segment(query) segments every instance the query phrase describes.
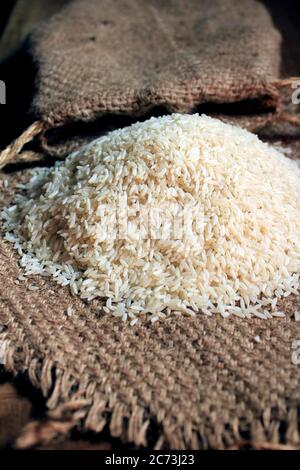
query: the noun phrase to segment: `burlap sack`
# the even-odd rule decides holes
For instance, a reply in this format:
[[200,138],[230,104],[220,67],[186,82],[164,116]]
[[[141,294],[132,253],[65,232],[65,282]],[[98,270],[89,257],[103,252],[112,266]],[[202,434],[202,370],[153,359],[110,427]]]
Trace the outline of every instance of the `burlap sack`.
[[[254,0],[166,0],[141,0],[137,2],[130,0],[74,0],[59,12],[32,32],[26,44],[27,55],[33,63],[37,72],[33,99],[30,110],[32,120],[39,120],[19,143],[18,150],[30,138],[37,134],[43,151],[61,157],[71,150],[109,129],[126,125],[138,118],[143,119],[150,112],[157,114],[175,111],[184,112],[196,111],[216,114],[255,131],[278,117],[281,112],[279,88],[282,83],[279,78],[281,36],[273,25],[269,13],[261,3]],[[2,157],[2,162],[15,158],[15,149]]]
[[[111,435],[121,437],[124,441],[156,448],[195,449],[237,447],[242,440],[252,441],[252,445],[271,446],[281,442],[291,447],[300,445],[299,425],[300,379],[300,322],[295,321],[295,310],[300,311],[300,297],[287,297],[279,306],[286,314],[286,318],[274,318],[270,320],[210,317],[200,314],[195,318],[174,316],[166,321],[152,324],[145,322],[133,327],[102,312],[100,301],[85,302],[71,295],[68,288],[59,287],[51,280],[37,276],[19,281],[18,257],[10,243],[0,240],[0,325],[1,357],[6,369],[15,373],[26,372],[32,384],[41,389],[47,400],[49,413],[47,422],[30,424],[18,441],[18,446],[25,447],[49,440],[58,435],[64,435],[75,426],[83,430],[101,431],[108,423]],[[28,178],[28,171],[21,171],[15,174],[1,173],[0,206],[7,205],[15,193],[15,184]],[[295,146],[294,156],[300,159],[300,140]],[[34,284],[39,290],[30,290]]]
[[[100,302],[86,303],[70,295],[68,289],[59,287],[51,280],[35,277],[20,281],[17,255],[9,244],[0,238],[0,359],[8,371],[28,374],[30,381],[44,393],[49,410],[47,421],[30,425],[18,441],[18,446],[25,447],[68,433],[74,426],[99,432],[108,424],[112,436],[122,437],[126,442],[160,448],[237,448],[242,440],[251,441],[252,445],[266,447],[285,442],[291,448],[300,446],[299,426],[300,378],[299,352],[300,322],[295,321],[294,312],[300,309],[300,297],[289,297],[280,305],[287,317],[269,320],[208,317],[199,314],[196,318],[174,316],[165,322],[131,327],[103,313]],[[16,157],[25,142],[39,132],[40,145],[50,153],[62,157],[70,146],[77,145],[111,126],[122,125],[121,113],[144,114],[152,106],[184,111],[209,103],[216,103],[210,109],[224,110],[222,102],[229,103],[225,109],[247,114],[238,122],[251,127],[278,116],[280,104],[278,92],[279,38],[263,6],[250,0],[236,1],[160,2],[164,9],[155,8],[156,2],[93,2],[76,1],[32,35],[29,49],[37,64],[36,93],[32,108],[38,121],[4,153],[4,163]],[[14,196],[16,183],[28,178],[27,170],[14,173],[0,173],[0,206],[6,206]],[[300,159],[300,145],[296,141],[294,156]],[[156,74],[150,61],[156,57],[158,61]],[[165,12],[171,5],[174,13],[169,16]],[[39,286],[39,291],[29,290],[32,285]],[[119,101],[121,90],[126,99]],[[106,7],[95,9],[96,3]],[[121,66],[127,60],[130,67]],[[110,56],[104,53],[109,46]],[[71,315],[66,314],[71,305]]]

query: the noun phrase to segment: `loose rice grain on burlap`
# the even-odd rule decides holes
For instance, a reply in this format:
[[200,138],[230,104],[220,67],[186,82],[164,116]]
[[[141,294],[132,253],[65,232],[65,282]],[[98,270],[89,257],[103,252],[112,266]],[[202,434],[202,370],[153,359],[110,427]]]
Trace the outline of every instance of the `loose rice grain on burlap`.
[[114,127],[122,125],[122,120],[117,115],[128,116],[124,123],[128,125],[131,118],[144,115],[150,110],[176,112],[196,111],[219,114],[252,130],[257,129],[274,120],[279,112],[280,102],[277,84],[279,76],[281,36],[273,25],[268,11],[261,3],[254,0],[174,0],[170,1],[148,0],[135,1],[131,0],[74,0],[54,16],[33,31],[27,42],[27,53],[34,63],[37,73],[31,112],[33,118],[41,120],[45,126],[40,139],[43,150],[62,158],[68,152],[101,133],[104,124],[100,117],[109,116]]
[[[198,314],[196,318],[174,316],[161,323],[137,325],[133,327],[102,312],[99,301],[87,303],[71,295],[68,288],[59,287],[51,280],[37,276],[19,281],[18,257],[10,244],[0,239],[0,320],[5,368],[14,372],[27,371],[31,383],[40,388],[48,401],[49,413],[48,422],[30,425],[18,442],[18,446],[29,446],[67,433],[74,426],[99,432],[108,422],[111,435],[136,444],[179,449],[226,448],[244,439],[266,443],[283,443],[299,446],[300,365],[293,364],[292,356],[299,357],[294,341],[300,340],[300,322],[295,321],[294,314],[300,307],[299,296],[286,298],[278,307],[286,313],[286,318],[274,318],[269,320],[210,317]],[[15,174],[1,173],[1,208],[12,200],[16,183],[29,178],[26,170]],[[39,291],[29,290],[32,285],[39,286]],[[300,154],[296,143],[298,159]]]

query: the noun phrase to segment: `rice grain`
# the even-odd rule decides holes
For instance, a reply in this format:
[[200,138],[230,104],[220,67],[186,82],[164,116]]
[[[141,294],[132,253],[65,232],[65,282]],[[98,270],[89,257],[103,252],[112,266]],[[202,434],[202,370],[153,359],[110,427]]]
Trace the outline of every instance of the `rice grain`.
[[140,315],[147,314],[154,323],[173,312],[194,315],[196,311],[209,315],[220,313],[225,319],[232,314],[242,318],[254,316],[265,320],[282,314],[275,311],[277,299],[298,292],[300,267],[300,169],[296,163],[249,132],[206,116],[174,114],[170,116],[154,118],[108,134],[83,147],[52,168],[35,169],[29,182],[23,186],[13,205],[3,211],[2,216],[6,240],[12,243],[19,252],[21,265],[26,275],[45,275],[53,277],[60,286],[69,286],[73,294],[88,300],[105,298],[104,311],[134,325]]

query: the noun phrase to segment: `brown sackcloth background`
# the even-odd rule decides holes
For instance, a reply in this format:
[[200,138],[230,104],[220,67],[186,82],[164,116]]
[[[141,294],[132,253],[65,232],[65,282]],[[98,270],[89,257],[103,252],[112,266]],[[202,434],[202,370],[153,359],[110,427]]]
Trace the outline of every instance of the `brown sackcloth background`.
[[[286,317],[265,321],[257,319],[243,320],[235,318],[225,319],[200,315],[195,318],[174,316],[165,322],[131,327],[103,313],[100,302],[87,303],[70,295],[68,288],[58,287],[53,281],[35,276],[19,282],[18,257],[11,245],[0,238],[0,323],[1,357],[7,370],[26,373],[33,385],[42,390],[49,408],[48,420],[28,426],[18,441],[19,447],[26,447],[50,440],[57,436],[65,436],[74,426],[82,431],[89,429],[99,432],[108,425],[111,434],[137,446],[146,445],[150,448],[229,448],[244,440],[271,445],[281,443],[300,449],[299,423],[300,381],[300,366],[292,363],[293,342],[300,339],[300,322],[295,321],[294,314],[300,307],[299,295],[281,301],[280,308],[286,312]],[[215,17],[213,7],[218,4],[225,19],[223,35],[230,30],[228,41],[238,36],[234,29],[243,23],[239,36],[245,57],[240,64],[247,72],[240,77],[249,92],[248,77],[252,76],[253,64],[259,64],[255,82],[272,91],[267,100],[259,98],[259,103],[252,97],[234,105],[209,106],[209,111],[230,112],[234,119],[242,109],[246,116],[240,123],[277,115],[273,108],[264,113],[264,107],[270,96],[277,103],[278,92],[269,82],[277,77],[280,59],[279,38],[264,7],[251,1],[202,2],[210,14],[207,20],[199,18],[199,31],[205,31],[206,38],[216,38],[212,22]],[[69,128],[63,118],[61,131],[48,131],[40,142],[53,154],[63,155],[75,134],[75,146],[96,134],[106,126],[127,124],[131,118],[117,118],[115,109],[110,113],[99,111],[99,96],[90,102],[97,103],[97,119],[90,114],[85,125],[82,115],[75,126],[72,117]],[[0,173],[0,207],[7,206],[14,197],[17,183],[29,177],[28,171],[11,165]],[[89,47],[93,47],[94,40],[84,40],[85,26],[81,23],[79,28],[71,28],[72,40],[63,57],[54,37],[48,52],[51,58],[55,49],[61,60],[56,72],[63,78],[68,76],[67,58],[76,55],[71,44],[80,37],[85,45],[88,63]],[[228,73],[223,68],[216,83],[228,86],[227,78],[232,71],[235,55],[229,60],[220,38],[214,51],[221,51],[215,66],[217,70],[224,53],[227,58]],[[48,108],[40,108],[41,116],[52,116],[51,126],[58,124],[52,111],[60,111],[59,97],[51,109],[51,95],[56,89],[56,79],[48,84]],[[171,49],[165,24],[158,23],[145,7],[154,30],[160,39],[160,49],[166,44]],[[37,63],[35,111],[38,115],[39,100],[42,71],[48,59],[44,48],[44,63]],[[291,138],[284,143],[293,149],[292,157],[300,160],[300,140]],[[199,70],[195,56],[186,54],[186,68],[192,72]],[[68,103],[74,102],[80,90],[66,79],[69,88]],[[48,27],[44,26],[35,35],[47,36]],[[153,112],[161,113],[167,104],[159,104]],[[250,37],[257,42],[249,49],[247,41]],[[258,17],[267,22],[268,27],[262,28]],[[223,92],[224,103],[232,94]],[[143,2],[130,2],[134,9]],[[249,14],[243,17],[241,3]],[[32,285],[39,286],[39,291],[30,291]],[[67,307],[72,306],[72,315],[67,315]],[[59,17],[63,22],[67,14],[62,12]],[[124,55],[126,42],[123,36],[122,44]],[[201,42],[189,47],[198,47],[201,53]],[[145,20],[143,31],[149,31],[148,26]],[[181,2],[171,2],[177,9]],[[262,33],[264,42],[256,41]],[[131,72],[125,69],[124,80]],[[101,30],[114,25],[104,24]],[[61,41],[65,40],[61,26]],[[126,9],[119,9],[126,17]],[[273,44],[267,53],[269,41]],[[111,64],[117,68],[118,60]],[[227,22],[233,20],[234,28]],[[93,86],[101,86],[99,80]]]
[[[292,364],[293,342],[300,339],[300,322],[295,321],[293,312],[300,309],[299,297],[288,297],[279,306],[288,316],[265,321],[257,319],[243,320],[237,318],[223,319],[218,316],[207,317],[200,314],[195,318],[174,316],[165,322],[132,327],[102,312],[100,302],[94,301],[89,304],[71,296],[68,289],[56,285],[53,281],[36,276],[18,282],[18,257],[9,243],[1,240],[0,247],[0,338],[5,344],[5,368],[15,373],[26,370],[33,385],[41,388],[48,401],[50,422],[30,425],[18,442],[18,446],[29,446],[65,434],[74,426],[99,432],[108,422],[111,435],[139,445],[178,449],[225,448],[244,438],[256,441],[300,445],[298,409],[300,400],[300,365]],[[28,172],[22,170],[16,174],[1,175],[1,205],[7,205],[15,192],[15,184],[28,178]],[[296,144],[294,157],[300,159],[300,146]],[[32,285],[39,286],[39,291],[29,290]],[[68,306],[72,307],[71,316],[66,315]]]
[[61,158],[69,151],[113,126],[125,126],[138,117],[145,118],[150,111],[155,114],[178,111],[183,112],[197,111],[221,114],[226,118],[252,130],[257,129],[279,117],[281,110],[279,75],[281,38],[265,6],[254,0],[164,0],[88,0],[75,0],[70,2],[56,14],[44,22],[30,34],[24,46],[27,59],[35,71],[35,81],[33,98],[29,106],[31,119],[40,121],[44,124],[33,132],[39,134],[42,150]]

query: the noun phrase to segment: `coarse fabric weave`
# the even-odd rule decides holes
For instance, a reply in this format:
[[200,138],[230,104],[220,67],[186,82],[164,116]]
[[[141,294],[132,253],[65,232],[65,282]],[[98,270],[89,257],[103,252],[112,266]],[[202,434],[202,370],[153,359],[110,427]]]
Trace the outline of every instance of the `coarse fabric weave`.
[[[227,448],[245,439],[254,442],[300,445],[299,427],[300,379],[299,351],[300,323],[295,320],[295,312],[300,310],[299,296],[291,296],[280,302],[278,308],[286,313],[286,317],[266,320],[232,318],[224,319],[217,314],[210,317],[200,314],[194,318],[187,316],[172,316],[163,322],[149,323],[145,322],[131,327],[128,323],[103,312],[100,301],[86,302],[71,295],[68,288],[60,287],[52,280],[38,276],[19,280],[18,256],[10,243],[0,240],[0,324],[1,356],[5,368],[14,372],[26,372],[32,384],[40,388],[48,401],[49,413],[47,422],[29,425],[18,441],[18,446],[27,447],[66,434],[74,426],[99,432],[108,424],[111,435],[121,437],[124,441],[150,447],[180,449]],[[28,179],[28,172],[23,170],[16,173],[1,173],[1,206],[7,206],[16,192],[15,185]],[[293,156],[300,158],[300,146],[296,144],[296,152]],[[40,289],[31,290],[33,285]]]
[[[32,32],[27,42],[28,51],[37,71],[35,90],[31,107],[32,116],[46,123],[47,131],[43,132],[42,145],[48,153],[62,156],[103,131],[103,126],[120,127],[148,113],[183,112],[197,111],[215,114],[239,123],[251,130],[258,129],[275,118],[280,106],[280,101],[276,81],[279,77],[281,36],[273,25],[268,11],[262,4],[253,0],[165,0],[113,0],[75,0]],[[109,124],[103,122],[102,116],[109,117]]]

